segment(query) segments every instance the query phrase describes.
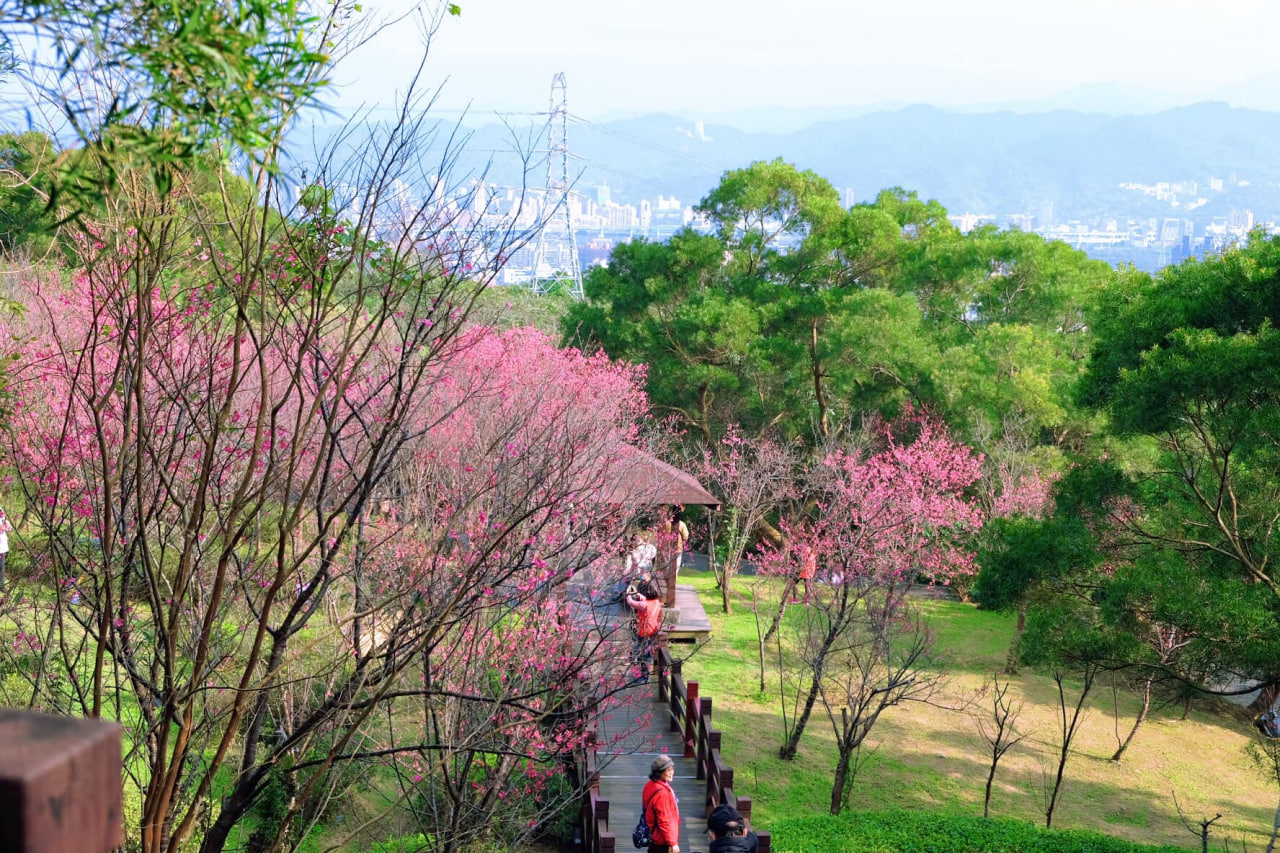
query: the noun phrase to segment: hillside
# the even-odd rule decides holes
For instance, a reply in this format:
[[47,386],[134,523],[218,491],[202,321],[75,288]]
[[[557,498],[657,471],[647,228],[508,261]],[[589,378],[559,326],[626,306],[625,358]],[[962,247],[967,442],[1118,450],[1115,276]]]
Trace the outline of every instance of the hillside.
[[[1071,111],[965,113],[920,105],[821,122],[787,133],[748,133],[720,124],[697,125],[684,118],[662,114],[604,122],[570,121],[569,142],[578,187],[585,191],[607,182],[615,201],[632,202],[662,194],[693,204],[715,185],[723,171],[757,160],[780,157],[825,176],[838,188],[851,188],[857,200],[867,200],[884,187],[901,186],[940,200],[950,211],[992,215],[1035,211],[1052,201],[1056,221],[1105,215],[1144,217],[1183,216],[1179,208],[1118,186],[1122,182],[1146,183],[1194,181],[1207,203],[1194,212],[1197,219],[1228,214],[1231,209],[1252,209],[1260,220],[1280,220],[1280,159],[1275,156],[1280,130],[1280,113],[1233,108],[1221,103],[1207,102],[1146,115],[1115,116]],[[501,184],[519,184],[523,165],[514,150],[526,151],[529,183],[537,187],[545,178],[545,164],[538,159],[547,142],[533,133],[494,123],[473,130],[467,143],[471,153],[457,161],[463,170]],[[332,130],[317,129],[315,139],[322,144],[332,138]],[[1225,181],[1222,192],[1209,189],[1211,177]]]

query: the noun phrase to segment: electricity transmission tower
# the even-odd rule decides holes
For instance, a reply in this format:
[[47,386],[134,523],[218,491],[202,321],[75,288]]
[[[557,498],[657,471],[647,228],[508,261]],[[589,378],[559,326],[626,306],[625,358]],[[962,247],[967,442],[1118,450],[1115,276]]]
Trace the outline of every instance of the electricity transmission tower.
[[564,72],[559,72],[552,79],[548,131],[548,165],[546,187],[542,202],[542,225],[535,253],[531,287],[538,293],[545,293],[561,281],[576,299],[583,298],[582,276],[577,245],[569,209],[569,199],[566,84]]

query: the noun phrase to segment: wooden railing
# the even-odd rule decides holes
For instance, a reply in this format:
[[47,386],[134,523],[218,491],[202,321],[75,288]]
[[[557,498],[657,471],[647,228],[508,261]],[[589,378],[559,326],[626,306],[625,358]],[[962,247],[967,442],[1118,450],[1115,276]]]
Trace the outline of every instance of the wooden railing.
[[585,850],[589,853],[614,853],[616,837],[609,829],[609,801],[601,796],[598,762],[594,739],[590,738],[585,753],[584,778],[586,782],[586,795],[582,811],[582,831]]
[[[673,659],[667,646],[663,643],[655,651],[658,700],[668,703],[668,731],[681,733],[684,744],[683,757],[696,759],[696,779],[705,780],[704,818],[717,806],[725,802],[734,805],[751,826],[752,799],[748,797],[735,797],[733,790],[734,772],[724,761],[721,752],[721,732],[712,727],[712,700],[707,697],[700,697],[698,682],[684,682],[681,661]],[[609,802],[600,796],[598,767],[594,748],[588,748],[586,762],[587,793],[583,809],[583,831],[587,853],[614,853],[616,837],[609,829]],[[771,853],[771,835],[766,831],[755,830],[758,838],[758,853]]]
[[111,722],[57,717],[0,708],[0,850],[9,853],[106,853],[121,844],[123,783],[121,771],[122,739],[121,727]]

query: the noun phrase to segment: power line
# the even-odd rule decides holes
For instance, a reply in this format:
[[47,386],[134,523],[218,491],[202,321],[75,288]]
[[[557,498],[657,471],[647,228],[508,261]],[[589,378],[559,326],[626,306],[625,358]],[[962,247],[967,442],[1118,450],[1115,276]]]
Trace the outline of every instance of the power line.
[[641,146],[691,162],[705,169],[715,171],[716,167],[689,154],[642,139],[610,128],[574,114],[570,114],[569,118],[578,123],[590,127],[599,132],[615,136]]

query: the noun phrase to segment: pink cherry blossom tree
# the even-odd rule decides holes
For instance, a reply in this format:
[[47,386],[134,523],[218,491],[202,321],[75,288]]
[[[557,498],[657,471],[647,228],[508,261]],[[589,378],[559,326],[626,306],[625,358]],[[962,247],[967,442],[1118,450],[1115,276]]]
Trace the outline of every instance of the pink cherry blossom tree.
[[718,568],[717,579],[721,592],[723,612],[730,613],[732,584],[739,571],[748,548],[754,543],[757,529],[770,513],[799,495],[796,478],[798,461],[794,453],[767,435],[748,440],[735,425],[731,425],[719,441],[701,446],[696,452],[694,470],[723,503],[723,508],[716,516],[718,538],[725,544],[725,558]]
[[[589,576],[627,518],[612,489],[620,454],[647,408],[637,370],[557,347],[532,329],[499,333],[466,325],[476,295],[522,238],[483,231],[433,195],[393,239],[374,239],[378,204],[401,176],[413,141],[393,138],[365,180],[366,196],[345,202],[317,184],[294,205],[264,211],[252,199],[276,199],[275,177],[265,172],[249,202],[226,189],[211,208],[192,180],[163,197],[141,189],[83,228],[77,267],[27,276],[19,288],[26,315],[5,319],[4,339],[11,342],[10,422],[4,452],[29,507],[30,576],[2,604],[22,641],[37,638],[28,702],[38,708],[116,718],[127,730],[126,773],[142,804],[129,838],[147,853],[222,850],[271,789],[280,808],[254,822],[254,849],[290,848],[318,821],[333,793],[354,778],[405,786],[389,807],[412,809],[439,850],[459,850],[485,832],[514,844],[555,808],[548,780],[564,777],[594,715],[623,679],[568,580]],[[536,805],[511,809],[527,793]]]
[[786,526],[784,546],[766,552],[763,569],[774,576],[789,577],[808,554],[818,554],[818,577],[822,580],[795,629],[784,632],[801,671],[790,697],[782,695],[785,740],[779,755],[793,759],[813,710],[821,700],[835,728],[840,753],[831,808],[839,812],[852,756],[886,707],[926,695],[932,680],[925,676],[930,646],[928,631],[910,609],[906,591],[914,581],[941,582],[974,572],[973,539],[984,518],[971,489],[980,477],[982,458],[951,438],[944,424],[929,414],[908,409],[894,422],[871,418],[858,438],[819,460],[809,479],[818,496],[816,517]]

